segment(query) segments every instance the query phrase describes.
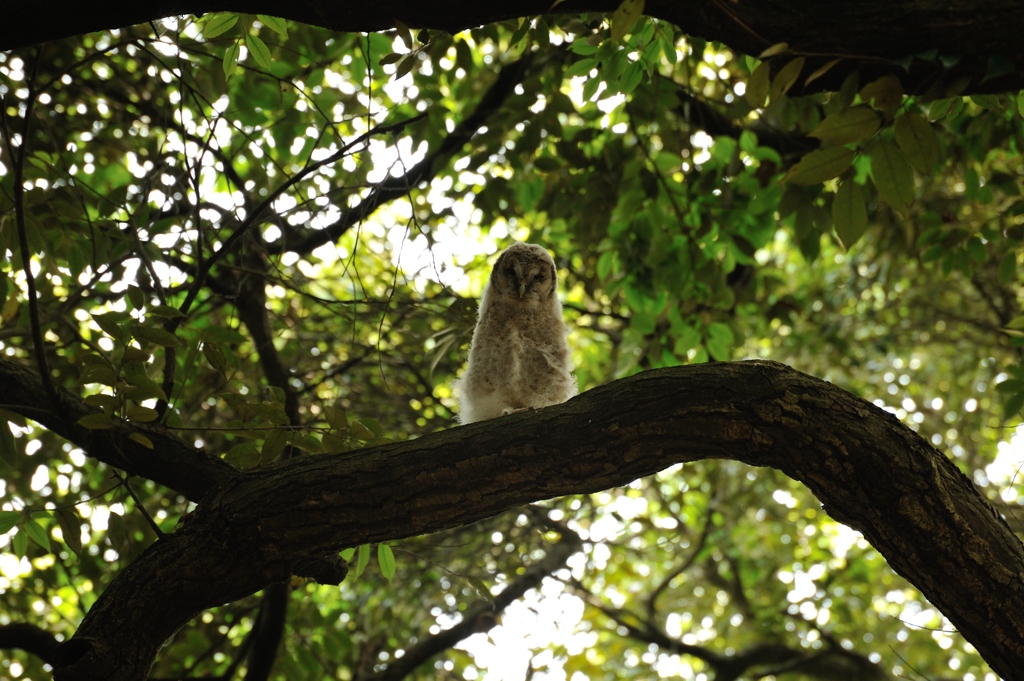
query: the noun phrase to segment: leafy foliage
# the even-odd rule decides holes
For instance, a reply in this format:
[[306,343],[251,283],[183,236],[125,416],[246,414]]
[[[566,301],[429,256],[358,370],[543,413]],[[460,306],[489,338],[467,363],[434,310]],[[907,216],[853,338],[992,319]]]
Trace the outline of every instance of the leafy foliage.
[[[649,368],[748,357],[777,358],[882,404],[953,457],[999,507],[1012,511],[1019,499],[1018,455],[1005,448],[1024,406],[1019,258],[1024,237],[1024,94],[961,97],[957,81],[910,93],[891,75],[861,85],[856,72],[836,92],[791,98],[794,87],[823,76],[781,43],[754,60],[642,16],[643,0],[626,0],[614,15],[550,16],[486,26],[454,35],[407,28],[367,35],[341,35],[267,16],[212,14],[68,39],[0,57],[4,147],[0,151],[0,339],[6,356],[34,363],[32,283],[52,379],[97,409],[77,422],[87,430],[159,422],[244,470],[292,456],[344,453],[453,426],[451,383],[462,365],[490,256],[514,238],[543,243],[557,258],[581,390]],[[550,552],[557,536],[577,535],[582,548],[529,597],[544,614],[564,605],[573,637],[528,638],[529,668],[556,678],[699,677],[719,669],[714,661],[771,642],[789,651],[789,659],[760,662],[749,672],[795,678],[840,678],[810,662],[835,649],[863,679],[899,675],[986,675],[981,657],[859,535],[828,518],[804,488],[774,472],[703,462],[598,494],[556,500],[437,536],[346,549],[350,577],[337,588],[295,578],[275,678],[366,678],[499,593]],[[69,636],[111,576],[177,523],[196,502],[147,480],[132,479],[4,405],[0,525],[2,617]],[[164,652],[154,675],[218,675],[254,664],[245,641],[256,634],[258,596],[217,608],[191,624]],[[416,668],[411,678],[472,677],[488,663],[482,633]],[[537,623],[521,609],[477,626],[493,639]],[[13,677],[46,678],[40,659],[16,652],[4,671]],[[130,438],[151,450],[155,443],[140,429]]]

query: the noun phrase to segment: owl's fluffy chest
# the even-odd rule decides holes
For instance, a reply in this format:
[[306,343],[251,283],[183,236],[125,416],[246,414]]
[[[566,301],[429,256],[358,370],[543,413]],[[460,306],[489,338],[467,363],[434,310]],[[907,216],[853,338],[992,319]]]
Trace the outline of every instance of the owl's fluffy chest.
[[522,315],[492,308],[480,321],[474,333],[469,364],[460,389],[464,391],[463,422],[473,422],[528,408],[538,408],[563,402],[576,393],[576,383],[572,374],[565,328],[560,314],[546,313]]
[[[548,377],[563,364],[568,351],[561,319],[538,319],[536,315],[494,315],[491,319],[485,320],[475,334],[488,339],[488,343],[474,343],[471,353],[475,372],[485,377],[485,383],[497,388],[503,385],[513,389],[524,390],[538,389],[541,378]],[[558,329],[561,333],[551,333],[553,328]]]

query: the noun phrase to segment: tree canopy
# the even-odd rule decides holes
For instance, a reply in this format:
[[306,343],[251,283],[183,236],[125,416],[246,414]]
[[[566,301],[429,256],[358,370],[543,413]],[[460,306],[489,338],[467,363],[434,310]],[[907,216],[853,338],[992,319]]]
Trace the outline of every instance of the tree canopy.
[[[8,425],[0,429],[0,677],[73,679],[648,679],[1010,679],[1024,664],[1020,449],[1012,444],[1024,402],[1022,286],[1024,98],[1017,4],[859,3],[853,7],[654,2],[565,3],[333,4],[76,7],[54,19],[34,5],[0,27],[0,184],[0,412]],[[563,405],[455,429],[453,383],[464,364],[480,292],[496,252],[515,239],[543,244],[555,258],[581,395]]]

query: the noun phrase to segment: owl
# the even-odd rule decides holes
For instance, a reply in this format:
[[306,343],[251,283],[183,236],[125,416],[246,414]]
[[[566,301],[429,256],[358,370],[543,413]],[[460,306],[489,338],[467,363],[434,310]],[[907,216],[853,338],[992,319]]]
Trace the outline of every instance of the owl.
[[538,245],[516,242],[502,253],[495,264],[481,298],[478,320],[472,338],[468,364],[464,375],[456,386],[460,403],[459,422],[465,424],[493,418],[519,411],[562,403],[578,393],[558,295],[554,261],[545,249]]

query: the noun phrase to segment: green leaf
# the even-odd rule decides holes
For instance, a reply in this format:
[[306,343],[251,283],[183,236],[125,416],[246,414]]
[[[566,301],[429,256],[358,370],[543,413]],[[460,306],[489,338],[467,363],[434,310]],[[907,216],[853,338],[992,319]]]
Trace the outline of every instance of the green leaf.
[[171,306],[163,305],[156,305],[150,307],[148,310],[149,314],[164,318],[182,318],[187,316],[179,310]]
[[689,325],[684,325],[680,330],[673,328],[678,334],[673,348],[673,352],[678,358],[686,357],[689,351],[698,346],[701,340],[701,334],[697,329]]
[[768,62],[761,62],[754,70],[749,78],[746,91],[744,95],[748,105],[755,109],[763,107],[768,97],[771,83],[770,81],[771,69]]
[[240,44],[237,40],[227,48],[223,59],[222,66],[225,78],[228,78],[234,71],[237,65],[240,49]]
[[116,424],[112,417],[104,413],[94,413],[82,417],[77,420],[77,424],[91,430],[98,430],[114,428]]
[[139,340],[166,347],[172,347],[178,345],[178,338],[173,334],[163,329],[140,325],[141,324],[132,324],[130,328],[133,337]]
[[372,418],[364,418],[360,419],[361,423],[366,426],[375,438],[380,437],[383,431],[381,426],[378,421]]
[[322,443],[313,433],[296,433],[291,441],[294,446],[312,454],[320,454],[324,452],[324,448]]
[[1020,392],[1012,395],[1009,397],[1004,405],[1004,412],[1007,417],[1012,417],[1019,414],[1024,406],[1024,392]]
[[412,50],[414,46],[414,40],[410,29],[406,24],[399,20],[395,19],[394,21],[397,34],[401,38],[407,49]]
[[237,23],[238,15],[233,13],[218,13],[212,15],[205,23],[203,27],[203,37],[208,40],[221,35],[232,28]]
[[418,60],[417,53],[413,52],[405,55],[399,63],[397,64],[395,72],[392,76],[392,80],[398,80],[409,74],[416,65]]
[[912,165],[924,174],[932,171],[939,159],[939,147],[937,137],[930,123],[921,114],[907,113],[896,119],[895,126],[895,139],[897,144]]
[[126,331],[123,322],[124,318],[114,313],[108,313],[100,315],[92,315],[92,320],[108,335],[112,338],[120,342],[126,341]]
[[48,552],[52,551],[48,534],[44,528],[36,521],[32,519],[27,519],[21,526],[27,533],[29,538]]
[[330,406],[325,408],[325,419],[332,430],[342,431],[346,431],[348,427],[348,421],[346,413],[343,408],[335,406]]
[[152,356],[151,353],[144,351],[133,346],[126,346],[123,357],[125,362],[142,363],[148,362]]
[[114,387],[117,383],[117,378],[111,369],[104,365],[94,364],[83,368],[79,381],[81,384],[97,383],[111,387]]
[[831,147],[811,152],[803,157],[799,163],[792,167],[783,179],[794,184],[807,185],[818,184],[838,176],[844,172],[851,166],[855,152],[844,147]]
[[1018,95],[1016,100],[1018,112],[1024,118],[1024,89]]
[[289,424],[289,418],[282,408],[276,404],[256,403],[251,403],[250,406],[255,413],[264,421],[274,425],[283,426]]
[[806,79],[804,84],[805,86],[818,79],[830,70],[842,60],[839,59],[833,59],[816,70]]
[[60,527],[64,543],[78,556],[81,552],[82,548],[81,535],[81,523],[78,514],[72,509],[61,509],[57,511],[58,523]]
[[228,369],[227,357],[225,353],[218,343],[207,340],[203,342],[202,352],[209,363],[215,370],[226,376]]
[[998,392],[1005,393],[1015,393],[1024,391],[1024,380],[1018,379],[1011,379],[998,383],[995,387]]
[[154,445],[152,441],[146,436],[140,433],[136,432],[129,435],[129,439],[136,442],[141,445],[150,450],[154,449]]
[[258,36],[246,33],[245,37],[246,45],[255,62],[263,69],[268,72],[271,72],[272,60],[270,52],[266,45]]
[[20,305],[18,297],[18,293],[15,289],[10,295],[4,304],[0,316],[5,323],[13,319],[19,313]]
[[620,42],[633,28],[637,21],[643,13],[645,0],[624,0],[612,15],[611,36],[613,42]]
[[328,433],[322,436],[323,453],[341,453],[349,451],[350,447],[347,440],[342,437]]
[[167,397],[161,387],[151,380],[147,379],[139,385],[123,387],[122,392],[124,396],[136,402],[142,402],[151,399],[157,399],[167,401]]
[[867,213],[862,187],[849,179],[841,185],[833,199],[831,212],[835,230],[844,247],[848,249],[862,237],[867,227]]
[[947,98],[933,101],[930,105],[928,113],[930,119],[936,121],[945,118],[951,111],[959,98]]
[[358,549],[357,562],[355,574],[355,579],[359,578],[365,568],[368,564],[370,555],[370,548],[368,544],[359,547]]
[[121,399],[112,395],[98,394],[88,396],[83,400],[88,406],[106,409],[110,413],[121,407]]
[[377,557],[381,572],[386,579],[390,583],[395,574],[396,568],[395,560],[392,549],[386,544],[381,543],[377,545]]
[[19,528],[19,531],[14,536],[12,540],[12,550],[14,554],[20,557],[24,556],[27,551],[28,537],[27,533],[23,528]]
[[1005,285],[1010,283],[1015,278],[1016,272],[1016,253],[1011,251],[1005,254],[1002,259],[998,271],[999,282]]
[[12,511],[0,511],[0,534],[5,534],[12,528],[21,522],[24,516],[20,512]]
[[131,285],[127,286],[127,295],[131,304],[135,310],[140,310],[146,306],[145,295],[139,287]]
[[123,516],[115,512],[111,512],[108,518],[107,537],[108,541],[115,550],[119,550],[128,538],[126,526]]
[[886,75],[864,86],[859,93],[861,100],[872,105],[886,114],[887,118],[891,118],[902,101],[903,89],[899,80],[894,76]]
[[879,143],[871,150],[871,171],[874,182],[880,196],[896,210],[903,212],[914,199],[914,185],[912,169],[903,153],[894,145],[887,143]]
[[224,461],[241,470],[247,470],[259,464],[261,460],[261,453],[257,449],[255,443],[249,442],[245,442],[236,445],[229,449],[224,456]]
[[347,562],[350,562],[352,558],[355,553],[355,547],[351,547],[343,550],[340,553],[341,558]]
[[568,80],[578,76],[586,76],[595,68],[599,65],[599,61],[592,58],[583,58],[572,64],[563,74],[563,78]]
[[382,56],[378,62],[379,66],[385,66],[396,62],[403,58],[406,54],[398,53],[392,53]]
[[809,135],[816,138],[829,145],[841,145],[858,142],[869,137],[877,131],[881,122],[878,116],[871,108],[864,106],[856,106],[848,109],[835,112],[827,116]]
[[137,406],[133,406],[128,408],[126,416],[129,421],[148,423],[156,420],[160,417],[156,410],[147,407]]
[[727,324],[720,322],[713,322],[708,327],[708,336],[719,341],[731,347],[735,342],[735,338],[731,328]]
[[376,435],[364,425],[358,421],[354,421],[351,425],[351,433],[352,437],[359,440],[366,441],[373,439]]
[[773,56],[785,53],[789,51],[789,44],[786,42],[780,42],[775,44],[774,44],[762,51],[758,56],[758,58],[763,60]]
[[800,57],[790,61],[780,70],[773,80],[771,87],[770,94],[773,101],[787,93],[797,81],[806,61],[804,57]]
[[731,359],[732,347],[735,341],[732,330],[725,324],[720,322],[715,322],[709,325],[705,342],[705,346],[709,354],[717,361],[728,361]]
[[982,108],[999,108],[1000,105],[998,96],[992,95],[976,95],[970,95],[970,99],[973,103]]
[[260,14],[256,15],[260,22],[286,39],[288,35],[287,26],[287,22],[283,19],[271,16]]
[[966,243],[966,249],[971,259],[976,263],[981,263],[986,261],[988,257],[988,254],[986,249],[980,238],[976,236],[972,236]]
[[622,94],[630,94],[639,85],[643,78],[644,72],[643,65],[638,61],[629,65],[619,80],[619,89]]
[[274,429],[268,435],[264,441],[261,450],[262,460],[268,463],[274,460],[283,452],[289,441],[290,431],[283,429]]

